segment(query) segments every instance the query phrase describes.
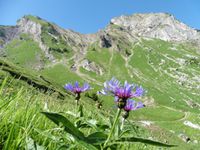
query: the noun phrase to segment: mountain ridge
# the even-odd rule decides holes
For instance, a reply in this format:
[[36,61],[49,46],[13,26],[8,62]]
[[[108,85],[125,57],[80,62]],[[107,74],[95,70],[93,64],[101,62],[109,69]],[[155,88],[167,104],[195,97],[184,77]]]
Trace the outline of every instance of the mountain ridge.
[[[160,39],[166,41],[178,41],[176,42],[186,41],[191,40],[189,41],[195,40],[192,42],[197,42],[199,45],[200,33],[195,29],[191,28],[185,24],[181,22],[180,22],[173,16],[169,14],[165,13],[151,13],[141,14],[137,13],[139,14],[135,14],[127,16],[123,15],[124,16],[116,17],[112,18],[109,24],[103,29],[93,34],[81,34],[72,30],[66,29],[61,28],[56,25],[53,23],[48,22],[43,19],[39,17],[36,17],[29,15],[23,17],[17,21],[17,25],[14,27],[19,28],[20,33],[21,32],[31,32],[32,29],[33,35],[37,36],[37,32],[41,32],[39,28],[40,24],[44,23],[50,24],[54,27],[61,33],[69,36],[69,41],[74,42],[83,46],[84,45],[97,41],[101,39],[106,39],[107,35],[111,34],[109,32],[113,26],[114,25],[119,27],[119,30],[126,30],[130,34],[134,36],[136,36],[140,38],[155,38]],[[36,30],[35,32],[34,34],[34,30]],[[73,40],[71,39],[74,38]]]
[[[128,16],[122,16],[111,19],[111,23],[114,24],[124,27],[130,31],[135,32],[141,36],[146,36],[150,38],[156,38],[161,39],[167,41],[173,41],[190,40],[194,38],[189,34],[195,34],[192,36],[198,36],[193,39],[199,39],[199,35],[200,36],[197,30],[192,28],[181,22],[176,19],[173,15],[165,13],[147,13],[145,14],[135,14]],[[170,32],[171,29],[172,34],[175,34],[177,32],[178,35],[170,36],[166,35],[168,33],[164,33],[166,34],[164,35],[158,33],[161,32]],[[175,30],[180,30],[178,31],[182,33],[187,32],[184,36],[178,38],[178,36],[182,36]],[[146,30],[148,32],[146,33],[140,33],[142,32],[146,32],[142,30]],[[155,30],[155,33],[152,34],[153,31],[151,30]],[[133,31],[133,30],[137,30],[138,31]]]

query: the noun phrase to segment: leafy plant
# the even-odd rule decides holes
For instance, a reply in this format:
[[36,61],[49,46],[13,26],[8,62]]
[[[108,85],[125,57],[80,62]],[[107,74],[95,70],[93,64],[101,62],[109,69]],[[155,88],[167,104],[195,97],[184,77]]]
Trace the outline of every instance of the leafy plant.
[[[120,130],[118,127],[119,131],[119,134],[114,139],[107,141],[107,140],[110,134],[114,132],[113,131],[117,132],[114,127],[110,128],[105,128],[107,129],[102,131],[101,127],[104,125],[98,126],[95,124],[91,125],[91,124],[92,123],[81,120],[79,127],[80,128],[87,125],[87,128],[91,128],[96,130],[95,131],[86,136],[85,136],[83,132],[81,132],[78,128],[74,126],[72,122],[71,122],[65,117],[64,116],[57,113],[43,112],[42,112],[45,116],[58,125],[63,127],[66,133],[70,135],[75,139],[76,143],[87,149],[91,150],[102,149],[111,148],[115,145],[117,144],[121,145],[126,144],[133,144],[137,142],[148,144],[161,147],[173,147],[176,145],[163,144],[165,143],[158,142],[153,140],[135,137],[127,136],[123,136],[124,131],[125,132],[129,132],[130,130],[129,131],[125,130]],[[116,120],[114,124],[116,128]],[[118,117],[119,113],[118,111],[118,114],[116,118]],[[86,120],[87,120],[87,118],[83,119]],[[108,126],[109,125],[105,126],[108,127]]]
[[[133,84],[124,83],[124,86],[121,85],[119,81],[113,78],[111,80],[104,83],[105,88],[99,93],[106,94],[110,93],[115,96],[118,109],[115,117],[114,121],[110,121],[108,125],[104,124],[97,126],[96,121],[91,122],[88,118],[84,117],[83,110],[83,106],[79,105],[77,114],[73,115],[75,118],[74,124],[68,119],[62,115],[57,113],[46,112],[42,112],[44,115],[56,124],[63,127],[65,132],[70,135],[75,139],[76,143],[85,148],[91,150],[112,148],[116,148],[119,145],[127,144],[131,144],[137,142],[163,147],[172,147],[176,145],[170,145],[159,142],[152,140],[130,136],[128,136],[124,133],[128,133],[132,130],[124,130],[120,125],[119,119],[122,111],[125,110],[126,114],[127,115],[123,115],[123,123],[124,125],[124,120],[128,118],[129,111],[138,109],[143,107],[141,103],[136,103],[132,100],[129,100],[129,98],[142,96],[144,92],[143,88],[138,86],[136,88],[134,92],[133,89],[136,87]],[[85,92],[83,91],[89,90],[90,86],[85,83],[83,87],[79,86],[78,82],[75,82],[75,85],[70,84],[66,84],[65,89],[75,93],[75,100],[78,101],[80,100],[80,93]],[[87,136],[80,130],[82,128],[92,128],[89,131],[93,130],[93,132],[89,132]],[[102,126],[107,126],[103,131],[101,128]]]

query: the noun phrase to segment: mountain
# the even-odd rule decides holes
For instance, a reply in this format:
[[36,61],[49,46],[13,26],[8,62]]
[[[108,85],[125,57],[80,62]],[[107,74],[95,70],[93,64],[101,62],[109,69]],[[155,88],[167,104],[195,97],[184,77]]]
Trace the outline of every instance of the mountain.
[[157,38],[166,41],[179,41],[177,42],[186,41],[191,41],[196,40],[194,41],[199,42],[200,34],[198,31],[191,28],[175,19],[172,15],[168,14],[160,13],[156,14],[137,14],[130,16],[123,16],[111,19],[111,24],[117,25],[129,31],[133,35],[137,35],[141,37],[153,38]]
[[[199,143],[200,126],[199,124],[200,120],[199,116],[200,104],[199,98],[200,94],[200,32],[175,19],[172,15],[164,13],[150,13],[148,14],[135,14],[128,16],[122,16],[113,18],[105,28],[94,34],[82,34],[69,30],[63,29],[55,24],[34,16],[25,16],[17,21],[17,26],[0,26],[0,53],[1,61],[0,65],[2,74],[6,72],[16,78],[16,72],[22,76],[26,75],[27,81],[37,82],[37,85],[46,85],[45,87],[51,86],[54,91],[59,91],[63,95],[62,87],[67,82],[73,82],[77,80],[81,82],[86,81],[97,89],[101,89],[103,82],[114,76],[122,81],[127,80],[141,85],[147,89],[148,93],[144,99],[142,99],[146,106],[145,110],[140,114],[135,113],[137,117],[136,119],[142,122],[145,127],[156,134],[155,128],[161,129],[167,135],[163,136],[169,141],[177,141],[187,143],[188,141],[180,136],[189,137],[189,147]],[[105,105],[111,106],[114,103],[105,101]],[[13,76],[13,69],[15,72]],[[169,138],[173,135],[172,139]]]

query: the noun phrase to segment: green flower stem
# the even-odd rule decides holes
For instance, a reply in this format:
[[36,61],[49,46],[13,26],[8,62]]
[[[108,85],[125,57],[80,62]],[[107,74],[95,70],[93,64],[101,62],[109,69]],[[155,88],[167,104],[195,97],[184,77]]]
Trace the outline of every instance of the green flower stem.
[[106,141],[105,142],[103,147],[105,148],[107,144],[110,140],[112,136],[114,131],[119,119],[119,117],[121,113],[121,109],[118,108],[117,113],[115,117],[115,119],[110,131],[110,132]]
[[76,104],[77,108],[79,104],[79,100],[75,100]]
[[81,97],[80,93],[76,93],[75,96],[76,105],[78,106],[79,105],[79,101]]
[[125,121],[125,118],[122,118],[121,129],[122,130],[123,130]]

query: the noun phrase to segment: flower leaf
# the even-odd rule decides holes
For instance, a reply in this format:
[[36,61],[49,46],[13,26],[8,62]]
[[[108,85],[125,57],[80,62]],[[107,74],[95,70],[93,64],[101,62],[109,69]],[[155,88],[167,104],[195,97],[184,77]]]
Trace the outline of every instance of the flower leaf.
[[83,133],[76,128],[68,119],[61,115],[56,113],[42,112],[44,115],[56,124],[58,125],[61,124],[64,126],[65,131],[73,136],[79,144],[83,146],[87,149],[93,150],[97,150],[97,148],[93,146],[93,145],[88,142],[87,141],[87,140]]
[[102,132],[96,132],[94,133],[93,133],[87,136],[87,138],[88,142],[89,142],[96,145],[96,144],[100,144],[104,143],[107,138],[107,135]]
[[129,142],[127,143],[131,143],[134,142],[132,143],[138,142],[146,144],[154,145],[154,146],[169,147],[174,147],[178,145],[171,145],[167,144],[152,140],[142,138],[134,137],[122,137],[124,138],[120,138],[120,139],[115,141],[114,143],[117,143],[115,142],[123,144],[124,143]]
[[59,125],[60,123],[65,127],[65,131],[77,138],[80,139],[84,139],[84,134],[75,127],[68,119],[61,115],[56,113],[42,112],[44,115],[56,124]]

